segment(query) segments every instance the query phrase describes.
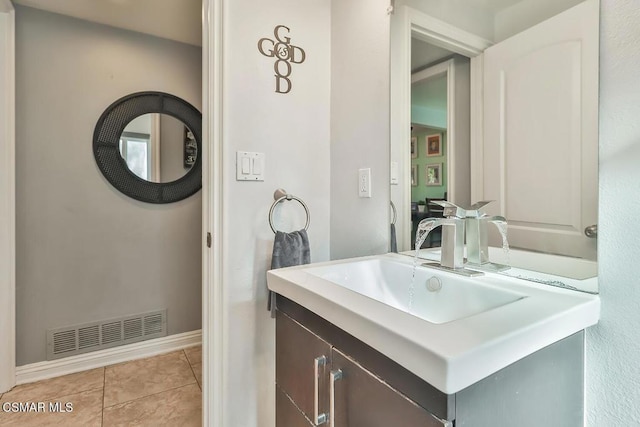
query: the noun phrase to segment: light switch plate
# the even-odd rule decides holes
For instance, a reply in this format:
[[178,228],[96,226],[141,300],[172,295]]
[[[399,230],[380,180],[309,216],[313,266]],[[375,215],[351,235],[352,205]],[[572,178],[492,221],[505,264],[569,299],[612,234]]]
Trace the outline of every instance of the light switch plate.
[[371,198],[371,168],[362,168],[364,169],[359,169],[358,174],[358,191],[359,197],[364,198]]
[[236,156],[236,180],[241,181],[264,181],[265,159],[265,153],[237,151]]

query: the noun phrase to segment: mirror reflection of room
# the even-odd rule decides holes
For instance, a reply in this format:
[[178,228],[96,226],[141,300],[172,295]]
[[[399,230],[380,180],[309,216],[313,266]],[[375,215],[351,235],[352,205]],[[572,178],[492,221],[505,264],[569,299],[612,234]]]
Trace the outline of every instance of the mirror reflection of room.
[[[391,200],[397,208],[396,245],[399,253],[414,254],[416,229],[422,218],[438,218],[439,198],[464,209],[456,212],[491,218],[505,218],[507,226],[482,227],[491,261],[543,274],[557,274],[574,279],[597,277],[598,77],[597,8],[594,3],[575,0],[557,0],[553,8],[533,2],[506,2],[493,10],[493,31],[481,34],[470,31],[461,21],[440,33],[428,25],[436,18],[428,10],[412,12],[406,32],[397,39],[407,44],[392,46],[392,99],[399,101],[392,104],[392,122],[391,165]],[[421,258],[438,258],[441,254],[440,230],[428,231],[430,223],[425,223],[427,238],[416,253]],[[446,78],[446,91],[440,91],[441,106],[434,105],[436,96],[424,100],[428,85],[436,86],[437,78]],[[441,138],[441,158],[426,157],[425,137],[436,139]],[[398,179],[394,180],[394,167],[398,168]],[[425,112],[431,114],[430,122],[424,119]],[[482,201],[480,210],[471,207]],[[398,19],[397,28],[407,24]],[[436,141],[432,152],[438,152]]]
[[154,182],[171,182],[181,178],[191,169],[197,156],[197,146],[192,132],[179,120],[167,114],[149,113],[140,116],[131,121],[125,128],[120,138],[120,153],[130,170],[137,176],[147,181]]
[[[415,236],[418,223],[426,218],[441,218],[443,214],[443,207],[437,203],[449,200],[449,175],[456,167],[450,158],[449,146],[456,143],[451,140],[448,130],[448,80],[452,78],[447,71],[449,62],[455,63],[457,67],[462,67],[467,71],[456,76],[458,86],[469,87],[469,60],[450,51],[416,39],[412,39],[411,62],[412,75],[411,96],[411,249],[415,249]],[[456,135],[461,139],[459,153],[468,164],[469,121],[467,117],[459,117],[455,123],[458,128]],[[465,191],[459,191],[456,198],[458,203],[469,203],[469,173],[463,173],[458,181]],[[420,248],[440,247],[441,243],[441,227],[437,227],[428,236]]]

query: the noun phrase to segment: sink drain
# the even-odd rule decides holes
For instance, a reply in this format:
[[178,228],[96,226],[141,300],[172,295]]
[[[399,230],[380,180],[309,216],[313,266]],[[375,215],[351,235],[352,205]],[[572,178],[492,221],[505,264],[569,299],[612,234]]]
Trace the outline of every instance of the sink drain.
[[442,287],[442,283],[440,279],[435,276],[434,276],[427,280],[427,289],[431,292],[435,292],[439,291]]

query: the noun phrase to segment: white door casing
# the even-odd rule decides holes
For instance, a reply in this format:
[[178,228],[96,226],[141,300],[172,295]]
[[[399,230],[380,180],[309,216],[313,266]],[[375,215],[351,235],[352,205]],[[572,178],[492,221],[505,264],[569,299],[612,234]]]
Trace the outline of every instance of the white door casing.
[[15,16],[13,6],[9,0],[0,0],[0,343],[0,393],[7,391],[15,385]]
[[[488,212],[506,217],[509,224],[508,237],[510,246],[596,260],[596,241],[585,236],[584,228],[597,223],[598,163],[598,94],[599,0],[587,1],[489,48],[484,52],[484,117],[483,160],[477,178],[481,180],[479,199],[496,201],[487,207]],[[493,237],[493,246],[500,246],[497,233]]]

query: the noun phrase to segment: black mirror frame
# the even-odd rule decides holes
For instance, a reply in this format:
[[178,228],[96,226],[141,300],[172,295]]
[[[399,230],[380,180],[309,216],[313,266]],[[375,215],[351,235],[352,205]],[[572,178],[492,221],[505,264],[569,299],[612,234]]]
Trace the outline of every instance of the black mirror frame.
[[[122,193],[139,201],[158,204],[170,203],[185,199],[199,191],[202,186],[202,114],[193,106],[182,99],[168,93],[148,91],[131,94],[119,99],[105,109],[97,122],[93,137],[93,152],[98,167],[107,180]],[[197,154],[195,163],[183,177],[175,181],[164,183],[149,182],[135,175],[128,167],[119,150],[120,137],[128,123],[137,117],[148,113],[161,113],[170,115],[183,122],[193,133],[197,146]]]

